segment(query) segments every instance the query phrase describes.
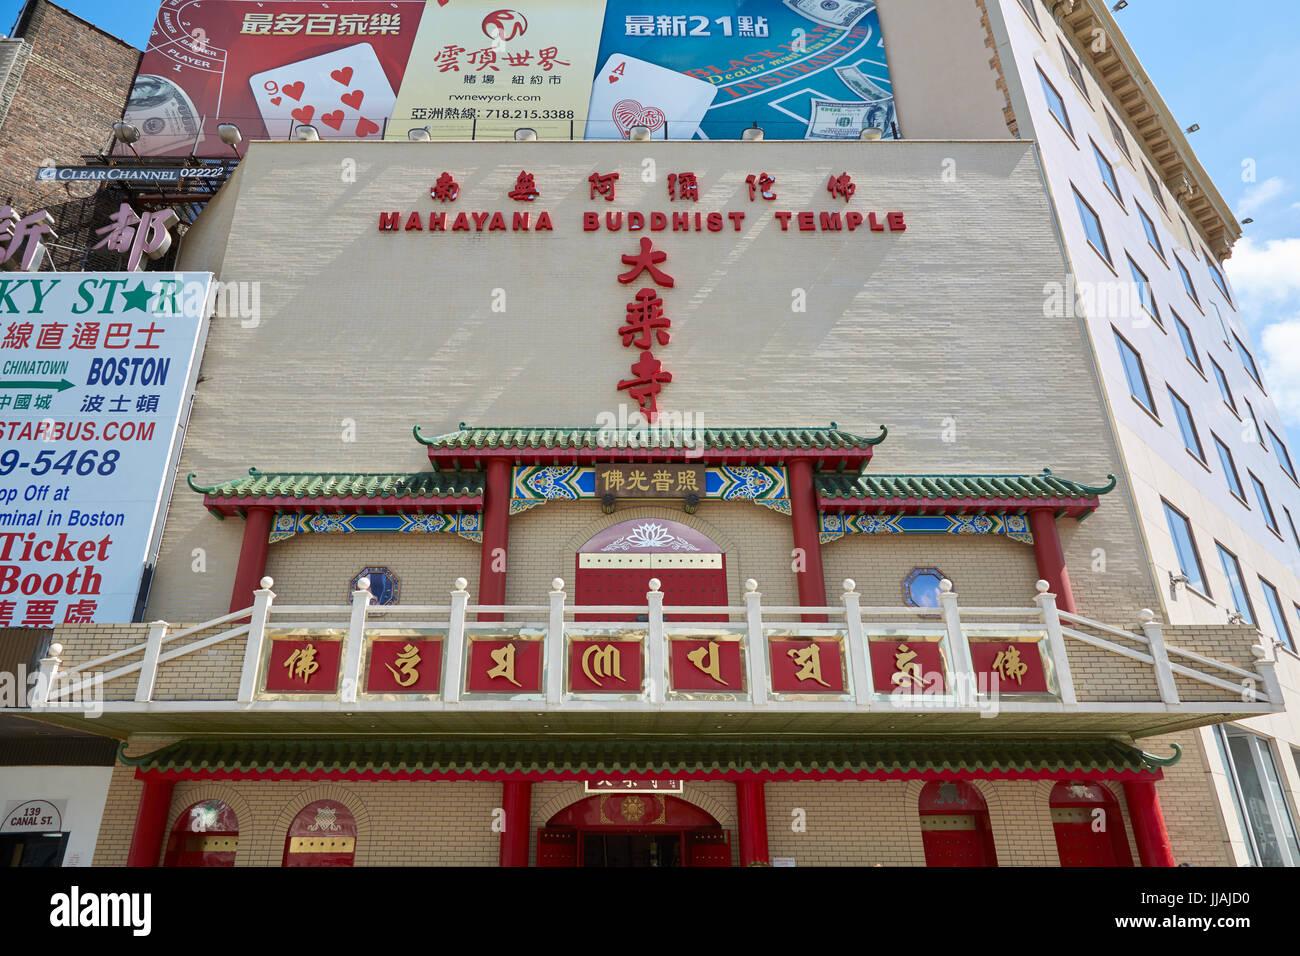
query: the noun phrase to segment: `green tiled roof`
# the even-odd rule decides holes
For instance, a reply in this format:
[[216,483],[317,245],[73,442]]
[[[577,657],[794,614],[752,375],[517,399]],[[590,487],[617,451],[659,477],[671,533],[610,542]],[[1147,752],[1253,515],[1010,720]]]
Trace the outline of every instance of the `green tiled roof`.
[[[413,430],[415,438],[424,445],[446,450],[541,449],[600,450],[617,443],[609,441],[619,430],[588,426],[536,428],[472,427],[462,423],[458,431],[429,438],[422,437],[418,424]],[[687,430],[693,447],[697,442],[709,450],[805,450],[868,449],[884,440],[888,431],[883,425],[878,436],[867,438],[840,429],[833,421],[828,427],[752,428],[705,428],[694,434]],[[644,437],[641,447],[671,449],[683,448],[683,429],[650,429],[628,431]]]
[[1107,485],[1096,487],[1057,477],[1046,469],[1040,474],[950,475],[936,474],[886,475],[865,473],[858,475],[820,475],[816,477],[818,491],[822,497],[853,499],[897,498],[939,500],[982,499],[1077,499],[1090,498],[1107,493],[1115,488],[1116,478],[1111,474]]
[[779,772],[913,774],[940,771],[995,771],[1019,773],[1149,772],[1176,761],[1179,755],[1159,759],[1114,739],[965,741],[937,738],[807,738],[719,740],[429,739],[248,739],[182,740],[150,753],[120,759],[146,771],[183,771],[291,772],[318,771],[433,774],[452,773],[708,773]]
[[482,494],[484,477],[478,473],[421,471],[416,473],[314,473],[300,472],[262,473],[250,468],[249,475],[208,486],[196,485],[194,473],[187,477],[190,488],[215,499],[280,498],[361,498],[394,500],[440,498],[474,497]]

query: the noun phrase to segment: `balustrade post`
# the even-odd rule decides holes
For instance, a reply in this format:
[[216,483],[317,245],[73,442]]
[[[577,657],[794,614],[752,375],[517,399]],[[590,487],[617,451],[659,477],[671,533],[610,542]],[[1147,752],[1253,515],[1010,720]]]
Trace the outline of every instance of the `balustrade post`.
[[169,627],[165,621],[155,621],[150,624],[135,697],[135,702],[147,702],[151,700],[154,690],[163,640]]
[[[1270,703],[1279,703],[1283,701],[1282,692],[1275,668],[1276,651],[1273,659],[1269,659],[1265,648],[1261,643],[1251,646],[1252,655],[1256,658],[1254,670],[1259,675],[1264,686],[1263,691]],[[1258,700],[1254,686],[1246,687],[1243,678],[1243,702],[1253,702]]]
[[1154,620],[1154,611],[1143,608],[1139,615],[1142,629],[1148,643],[1149,651],[1153,659],[1156,682],[1162,701],[1167,704],[1179,704],[1179,697],[1173,673],[1171,669],[1160,623]]
[[1049,593],[1049,582],[1040,579],[1036,583],[1037,595],[1034,600],[1039,606],[1044,626],[1048,634],[1048,640],[1062,702],[1065,707],[1077,707],[1077,700],[1055,595]]
[[964,687],[970,687],[969,701],[964,701],[973,707],[978,688],[968,641],[961,626],[960,614],[957,593],[952,590],[952,582],[944,577],[939,584],[939,599],[952,658],[953,680],[949,691],[960,700],[965,700],[962,696]]
[[33,709],[43,707],[49,704],[60,664],[63,645],[59,643],[50,643],[46,656],[41,659],[36,685],[28,697],[28,706]]
[[247,639],[238,697],[239,703],[251,703],[254,698],[269,615],[275,596],[271,589],[274,583],[272,577],[266,576],[260,579],[260,588],[254,592],[254,600]]
[[870,707],[873,693],[873,679],[868,645],[864,642],[860,606],[860,595],[855,591],[856,585],[855,580],[846,578],[842,583],[849,656],[853,679],[856,703],[860,706]]
[[751,578],[745,581],[745,593],[747,628],[746,660],[750,693],[754,705],[761,706],[767,704],[768,672],[767,647],[762,628],[761,597],[756,580]]
[[372,597],[369,577],[363,576],[358,580],[356,589],[352,592],[351,611],[348,634],[345,641],[342,680],[341,702],[346,704],[355,703],[358,698],[361,664],[365,645],[365,632],[367,609]]
[[464,658],[466,610],[470,595],[467,589],[467,579],[459,577],[454,580],[454,588],[451,592],[450,615],[445,659],[444,678],[442,685],[442,700],[447,703],[458,703],[461,685],[462,662]]
[[665,685],[667,678],[665,663],[665,642],[663,612],[663,596],[660,579],[652,578],[648,582],[649,590],[646,595],[648,628],[647,629],[650,702],[655,703],[663,703],[665,699]]
[[565,643],[564,632],[564,611],[566,600],[565,581],[558,577],[553,579],[550,594],[550,609],[548,631],[546,641],[546,698],[548,703],[557,704],[561,702],[563,692]]

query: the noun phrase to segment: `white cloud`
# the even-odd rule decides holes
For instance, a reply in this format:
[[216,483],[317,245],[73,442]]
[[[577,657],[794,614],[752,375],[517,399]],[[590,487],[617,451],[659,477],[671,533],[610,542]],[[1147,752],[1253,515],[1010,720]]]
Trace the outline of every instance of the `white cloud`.
[[1279,177],[1272,177],[1247,188],[1238,204],[1237,213],[1239,217],[1247,217],[1264,208],[1283,193],[1285,189],[1285,182]]
[[1300,309],[1300,237],[1272,239],[1259,243],[1248,237],[1244,237],[1235,244],[1232,256],[1225,263],[1234,291],[1246,304],[1242,311],[1249,311],[1250,306],[1293,304]]
[[1263,374],[1285,425],[1292,429],[1300,428],[1300,313],[1292,317],[1266,326],[1261,335]]

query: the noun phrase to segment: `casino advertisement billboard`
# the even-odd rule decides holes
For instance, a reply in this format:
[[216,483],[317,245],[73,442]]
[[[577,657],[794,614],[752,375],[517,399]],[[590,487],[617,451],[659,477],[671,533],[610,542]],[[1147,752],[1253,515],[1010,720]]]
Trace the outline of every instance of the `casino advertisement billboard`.
[[183,418],[191,396],[208,312],[209,273],[7,273],[0,280],[0,627],[52,627],[68,623],[132,621],[145,565],[151,559],[161,500],[169,485]]
[[494,0],[163,0],[123,118],[142,131],[137,151],[150,155],[230,156],[216,129],[220,123],[236,123],[245,139],[289,139],[300,125],[311,125],[322,139],[407,139],[410,129],[427,129],[432,140],[511,139],[519,127],[533,128],[542,139],[628,139],[633,127],[646,127],[655,139],[739,139],[742,129],[758,124],[771,139],[857,139],[865,128],[878,128],[886,140],[900,135],[876,3],[857,0],[519,0],[509,8]]

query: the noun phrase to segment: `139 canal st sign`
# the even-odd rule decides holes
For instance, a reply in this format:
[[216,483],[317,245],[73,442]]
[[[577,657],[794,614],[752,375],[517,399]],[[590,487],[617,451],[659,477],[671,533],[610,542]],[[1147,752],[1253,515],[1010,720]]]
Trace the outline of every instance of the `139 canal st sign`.
[[207,317],[209,273],[9,273],[0,278],[0,626],[51,627],[65,623],[131,621],[163,491],[169,486],[181,414],[190,394]]

